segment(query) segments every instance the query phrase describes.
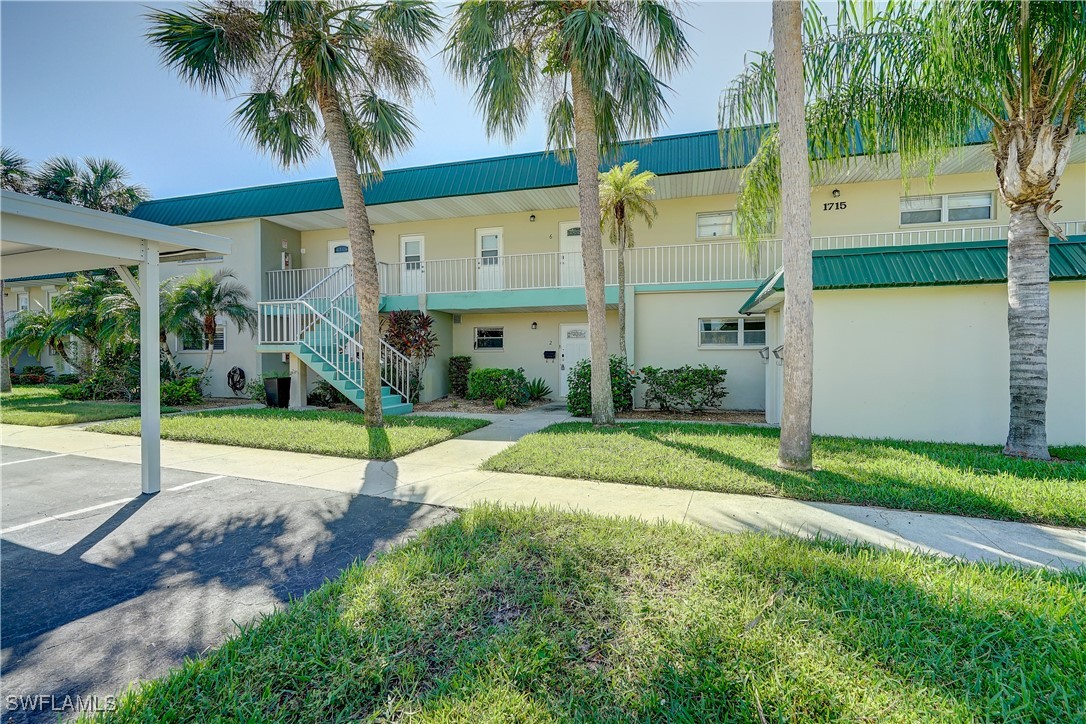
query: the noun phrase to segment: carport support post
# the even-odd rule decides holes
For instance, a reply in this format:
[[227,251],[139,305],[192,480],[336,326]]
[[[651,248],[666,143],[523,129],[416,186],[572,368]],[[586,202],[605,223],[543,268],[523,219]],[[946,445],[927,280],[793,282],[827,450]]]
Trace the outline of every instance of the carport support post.
[[159,291],[160,280],[159,252],[157,243],[144,241],[144,261],[139,264],[140,316],[141,403],[141,470],[142,490],[144,494],[159,493],[161,480],[160,460],[160,345],[159,341],[160,309]]

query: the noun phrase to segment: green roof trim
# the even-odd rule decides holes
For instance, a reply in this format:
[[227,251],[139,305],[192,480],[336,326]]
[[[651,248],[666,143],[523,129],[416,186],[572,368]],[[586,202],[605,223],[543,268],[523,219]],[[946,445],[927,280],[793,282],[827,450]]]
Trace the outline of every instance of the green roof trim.
[[[368,206],[410,201],[569,186],[577,184],[575,163],[561,163],[555,153],[542,151],[384,171],[382,180],[368,182],[364,191]],[[333,177],[155,200],[142,203],[131,213],[133,217],[168,225],[182,225],[340,209],[342,202],[337,180]],[[624,142],[608,157],[601,159],[601,169],[636,159],[642,169],[664,176],[744,167],[753,158],[763,128],[736,130],[743,135],[741,153],[731,154],[731,142],[722,143],[721,134],[715,130]],[[970,136],[970,145],[985,142],[988,135],[987,129],[979,129]]]
[[[812,256],[814,289],[821,290],[1006,283],[1007,245],[1005,240],[907,246],[815,251]],[[1086,235],[1076,235],[1063,242],[1054,239],[1050,243],[1050,277],[1052,281],[1086,280]],[[756,306],[784,288],[783,270],[779,270],[761,284],[739,310],[743,314],[750,314]]]

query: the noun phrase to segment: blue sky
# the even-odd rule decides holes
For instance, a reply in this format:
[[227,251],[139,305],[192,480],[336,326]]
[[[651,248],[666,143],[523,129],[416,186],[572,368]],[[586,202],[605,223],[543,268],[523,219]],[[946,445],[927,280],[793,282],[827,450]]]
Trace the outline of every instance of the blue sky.
[[[0,5],[0,129],[1,141],[36,162],[53,155],[106,156],[121,162],[156,198],[332,175],[332,165],[326,154],[297,169],[285,170],[243,141],[230,119],[236,100],[214,97],[188,87],[160,65],[156,52],[145,42],[144,2],[16,2],[5,0]],[[689,3],[685,10],[690,40],[697,54],[692,66],[672,80],[671,114],[662,133],[682,133],[715,128],[718,94],[741,69],[745,52],[770,46],[770,4],[766,2]],[[445,75],[440,57],[429,59],[433,97],[419,99],[413,108],[420,127],[414,149],[385,165],[392,168],[536,150],[545,147],[542,119],[537,115],[513,145],[486,138],[468,92]]]

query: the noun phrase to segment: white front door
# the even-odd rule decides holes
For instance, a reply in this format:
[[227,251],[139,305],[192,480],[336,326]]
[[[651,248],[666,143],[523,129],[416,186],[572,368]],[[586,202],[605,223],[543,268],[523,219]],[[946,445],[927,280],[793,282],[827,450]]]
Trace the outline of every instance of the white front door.
[[349,242],[345,240],[328,241],[328,267],[334,267],[347,265],[352,263]]
[[561,324],[560,331],[559,372],[560,376],[559,387],[559,397],[567,398],[569,390],[568,375],[575,365],[582,360],[590,357],[589,328],[588,324]]
[[414,295],[425,293],[426,289],[425,285],[424,240],[424,235],[407,235],[401,237],[401,294]]
[[560,238],[559,251],[560,279],[560,285],[564,287],[584,287],[584,279],[581,240],[581,230],[579,220],[559,223]]
[[503,228],[485,228],[476,230],[476,290],[495,290],[503,288],[503,277],[501,253]]

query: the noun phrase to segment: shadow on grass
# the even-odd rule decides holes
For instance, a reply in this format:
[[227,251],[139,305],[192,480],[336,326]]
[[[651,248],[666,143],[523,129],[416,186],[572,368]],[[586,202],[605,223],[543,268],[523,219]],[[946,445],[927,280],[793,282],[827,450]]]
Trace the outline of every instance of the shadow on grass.
[[[812,721],[997,719],[1018,717],[1039,720],[1070,720],[1082,712],[1086,662],[1074,653],[1083,646],[1084,578],[1070,575],[1030,574],[847,547],[751,535],[723,536],[679,526],[657,526],[548,512],[475,510],[367,569],[353,569],[287,614],[275,616],[201,662],[147,688],[130,705],[136,710],[197,717],[199,707],[241,706],[258,717],[293,719],[441,717],[474,713],[495,720],[759,721]],[[178,694],[200,690],[200,702]],[[234,686],[220,685],[228,671]]]

